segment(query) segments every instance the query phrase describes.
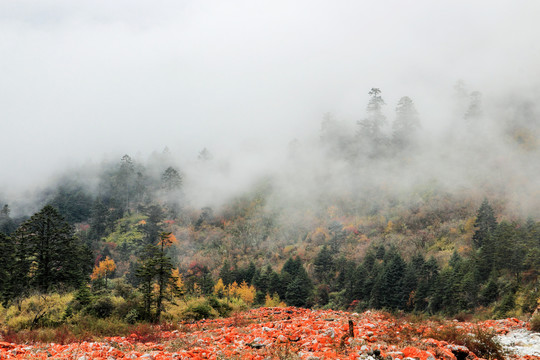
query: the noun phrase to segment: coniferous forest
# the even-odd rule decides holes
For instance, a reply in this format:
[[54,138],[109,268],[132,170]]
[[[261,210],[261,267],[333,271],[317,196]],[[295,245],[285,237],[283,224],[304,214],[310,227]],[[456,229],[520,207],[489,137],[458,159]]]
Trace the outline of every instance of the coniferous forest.
[[[280,173],[267,172],[236,190],[213,196],[207,184],[231,181],[228,177],[234,164],[205,148],[185,167],[166,149],[142,161],[128,155],[87,168],[72,169],[31,195],[31,201],[4,204],[0,216],[0,293],[5,324],[15,330],[80,322],[86,319],[112,319],[121,323],[154,322],[205,318],[228,315],[235,309],[280,305],[360,311],[375,309],[431,315],[492,317],[527,316],[538,306],[540,259],[540,209],[533,182],[525,181],[537,165],[509,172],[510,166],[526,163],[538,154],[537,123],[519,114],[495,124],[505,131],[496,145],[479,130],[492,119],[482,111],[478,92],[467,93],[460,84],[456,85],[456,103],[461,106],[461,128],[469,133],[463,137],[450,133],[435,143],[422,129],[422,118],[412,99],[404,95],[398,102],[391,125],[383,110],[386,105],[379,88],[369,90],[364,118],[352,123],[336,120],[330,113],[323,116],[318,137],[290,142]],[[440,156],[442,164],[425,165],[431,156]]]

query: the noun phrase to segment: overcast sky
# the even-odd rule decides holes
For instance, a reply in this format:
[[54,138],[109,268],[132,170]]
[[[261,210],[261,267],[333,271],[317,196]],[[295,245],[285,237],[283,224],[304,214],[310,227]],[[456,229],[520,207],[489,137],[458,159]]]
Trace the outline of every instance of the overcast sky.
[[330,111],[340,118],[355,122],[364,114],[370,87],[380,87],[391,110],[401,96],[407,95],[414,99],[426,127],[436,128],[444,119],[437,116],[438,103],[449,97],[455,82],[463,78],[472,89],[479,89],[488,97],[510,92],[526,92],[537,88],[540,77],[540,21],[540,1],[502,1],[405,1],[237,1],[39,0],[0,0],[0,185],[4,192],[36,183],[66,164],[89,161],[100,162],[105,156],[148,154],[168,146],[174,153],[193,158],[205,146],[215,152],[281,147],[292,139],[318,132],[323,112]]

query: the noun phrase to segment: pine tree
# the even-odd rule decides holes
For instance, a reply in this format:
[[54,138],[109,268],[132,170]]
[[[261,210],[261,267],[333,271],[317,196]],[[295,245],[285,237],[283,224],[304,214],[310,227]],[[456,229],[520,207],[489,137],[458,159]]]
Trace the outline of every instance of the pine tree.
[[382,284],[384,290],[381,303],[383,307],[391,309],[403,309],[406,303],[407,297],[404,280],[406,271],[406,264],[397,250],[392,250],[385,263],[382,279]]
[[14,297],[15,293],[13,287],[13,282],[17,279],[14,279],[15,263],[15,247],[12,239],[0,231],[0,300],[3,305],[7,306],[8,302]]
[[[499,224],[498,224],[492,235],[493,259],[492,259],[494,268],[499,271],[506,269],[514,268],[518,274],[523,260],[523,255],[520,250],[521,246],[520,239],[516,230],[516,226],[506,221],[503,221]],[[514,256],[519,253],[522,256]]]
[[487,306],[493,302],[498,298],[499,292],[499,288],[496,279],[492,278],[491,276],[489,280],[486,284],[481,290],[479,296],[479,303],[484,306]]
[[396,108],[396,117],[392,125],[392,142],[395,149],[399,151],[403,150],[410,146],[415,139],[415,134],[420,126],[420,123],[416,109],[412,100],[409,97],[405,96],[400,99]]
[[163,302],[167,295],[166,293],[169,287],[175,286],[176,282],[173,276],[173,266],[171,258],[166,253],[166,249],[174,243],[176,242],[176,238],[170,233],[160,233],[160,241],[158,245],[158,250],[157,257],[155,260],[158,291],[156,299],[156,308],[155,321],[159,322],[161,318],[161,313],[163,309]]
[[297,306],[306,306],[308,299],[311,295],[313,286],[307,273],[303,266],[300,258],[296,257],[295,259],[290,258],[284,265],[281,278],[282,280],[282,286],[286,287],[284,294],[284,299],[288,305]]
[[[166,252],[168,247],[176,242],[176,238],[170,233],[161,232],[159,236],[159,240],[158,244],[147,244],[144,249],[139,258],[139,265],[137,269],[137,276],[140,281],[140,285],[143,296],[143,306],[144,312],[143,317],[147,320],[151,320],[156,322],[160,321],[164,300],[170,297],[168,293],[169,289],[176,290],[177,279],[173,276],[173,267],[171,259]],[[155,311],[151,311],[154,307]]]
[[302,272],[292,280],[292,281],[287,287],[285,295],[285,300],[288,305],[293,306],[303,307],[307,305],[308,299],[311,295],[312,287],[311,282],[306,273]]
[[299,264],[296,260],[291,257],[285,262],[281,271],[281,274],[287,273],[291,276],[295,277],[298,274],[299,270]]
[[365,301],[367,296],[370,294],[366,291],[365,284],[368,274],[363,264],[359,264],[356,268],[354,272],[353,278],[353,282],[351,292],[349,299],[352,303],[353,300]]
[[372,88],[369,93],[370,97],[366,111],[367,111],[367,117],[359,122],[358,120],[359,129],[357,135],[361,147],[361,151],[372,157],[380,156],[384,151],[388,141],[387,137],[383,133],[382,128],[386,123],[386,118],[382,112],[382,108],[385,104],[385,103],[381,96],[381,90],[377,88]]
[[286,286],[284,286],[284,283],[278,273],[272,270],[269,273],[268,287],[268,291],[271,295],[272,294],[276,293],[282,299],[284,299],[285,294],[286,290]]
[[82,244],[73,234],[73,230],[56,209],[48,205],[34,215],[17,229],[15,238],[20,242],[22,253],[21,265],[26,266],[24,258],[32,260],[32,267],[25,276],[29,276],[30,284],[41,291],[46,292],[56,285],[78,286],[86,276],[85,268],[80,266],[84,263],[86,253]]
[[145,244],[157,245],[160,240],[160,235],[163,230],[163,226],[162,222],[164,219],[164,213],[162,208],[158,205],[152,205],[146,208],[144,212],[147,216],[146,223],[142,227],[145,236],[144,240]]
[[135,174],[135,166],[130,156],[126,154],[121,159],[120,166],[115,179],[114,186],[116,194],[121,202],[121,206],[123,210],[129,211],[132,198],[134,195],[135,183],[136,179]]
[[319,282],[329,283],[328,282],[331,278],[334,266],[332,256],[327,246],[325,244],[319,252],[314,261],[314,275]]
[[255,276],[257,270],[255,265],[253,261],[250,261],[250,262],[244,273],[244,277],[243,281],[246,281],[248,285],[251,285],[253,281],[253,277]]
[[15,222],[11,219],[10,214],[10,210],[9,205],[5,204],[0,211],[0,233],[2,233],[6,235],[9,235],[16,230],[16,226]]
[[92,208],[90,222],[90,229],[91,237],[96,240],[100,239],[106,235],[107,226],[107,221],[109,214],[109,212],[107,208],[99,198],[94,203]]
[[475,223],[475,232],[473,235],[473,244],[476,250],[490,243],[490,238],[495,229],[496,229],[497,223],[496,219],[494,215],[494,211],[487,199],[484,199],[477,213],[477,217]]
[[140,288],[143,298],[143,312],[142,316],[146,321],[151,321],[153,316],[152,311],[152,307],[154,300],[154,281],[156,274],[156,260],[159,255],[157,246],[148,244],[147,243],[139,257],[139,263],[136,269],[136,275],[139,280]]
[[225,286],[231,284],[234,280],[233,274],[232,273],[230,264],[228,260],[225,260],[221,269],[219,273],[219,278],[221,278]]
[[182,186],[183,179],[180,173],[174,168],[169,166],[164,172],[161,177],[162,188],[169,192],[177,190]]
[[477,305],[478,301],[479,285],[478,278],[476,274],[476,270],[472,261],[468,260],[467,259],[455,273],[455,278],[454,287],[456,290],[456,298],[457,310],[465,310],[472,309]]

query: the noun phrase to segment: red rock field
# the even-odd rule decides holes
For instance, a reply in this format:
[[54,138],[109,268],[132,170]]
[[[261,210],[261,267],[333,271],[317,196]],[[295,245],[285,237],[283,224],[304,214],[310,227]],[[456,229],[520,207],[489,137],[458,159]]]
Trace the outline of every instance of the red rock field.
[[[413,321],[411,317],[395,318],[385,313],[368,311],[362,314],[325,310],[312,310],[289,307],[285,308],[261,308],[248,311],[229,318],[209,320],[181,324],[177,330],[169,331],[164,328],[152,337],[133,334],[126,337],[108,337],[96,342],[82,342],[63,344],[19,344],[0,342],[0,359],[74,359],[78,360],[101,359],[252,359],[403,359],[453,359],[482,359],[481,355],[474,352],[482,350],[487,358],[501,358],[488,349],[482,349],[481,341],[476,341],[475,350],[460,343],[461,339],[481,339],[482,335],[497,333],[497,340],[516,332],[525,332],[535,339],[539,339],[538,334],[526,331],[527,323],[516,319],[492,320],[476,323],[449,321]],[[540,359],[536,350],[539,344],[524,344],[521,349],[517,340],[512,340],[504,350],[506,359]]]

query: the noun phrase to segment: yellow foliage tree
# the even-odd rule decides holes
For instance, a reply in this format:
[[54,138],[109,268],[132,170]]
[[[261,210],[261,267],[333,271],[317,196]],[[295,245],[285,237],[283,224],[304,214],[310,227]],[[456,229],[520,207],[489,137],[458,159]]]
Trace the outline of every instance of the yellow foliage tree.
[[215,295],[221,298],[225,295],[226,291],[226,287],[224,284],[222,279],[220,278],[214,286],[214,292],[213,290],[214,295]]
[[107,256],[105,260],[100,261],[99,264],[94,267],[93,272],[90,277],[94,281],[98,279],[105,279],[105,286],[107,286],[107,282],[108,278],[116,269],[116,265],[113,259],[111,259]]
[[230,297],[238,297],[238,292],[239,288],[237,283],[235,280],[233,283],[228,285],[227,288],[227,296]]
[[238,295],[246,304],[251,305],[253,302],[255,298],[256,292],[256,290],[253,285],[248,285],[244,280],[238,289]]
[[279,295],[276,293],[274,293],[272,297],[267,293],[265,299],[265,307],[286,307],[286,304],[280,300]]
[[394,227],[395,227],[393,222],[390,220],[389,220],[385,229],[385,233],[388,234],[393,232],[394,231]]
[[171,282],[172,283],[168,286],[170,291],[178,296],[183,296],[185,293],[185,285],[183,281],[182,276],[180,273],[178,268],[175,269],[172,269]]

